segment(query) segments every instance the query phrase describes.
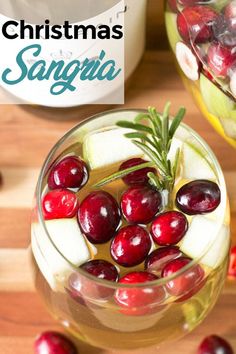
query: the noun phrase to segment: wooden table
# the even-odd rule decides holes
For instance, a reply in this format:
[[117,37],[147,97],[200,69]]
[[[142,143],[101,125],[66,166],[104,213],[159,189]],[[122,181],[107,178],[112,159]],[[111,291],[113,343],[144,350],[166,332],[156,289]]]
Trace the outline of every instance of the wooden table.
[[[0,106],[0,169],[3,173],[4,183],[0,191],[0,354],[32,354],[34,337],[43,330],[58,329],[57,324],[50,318],[35,291],[32,283],[26,256],[26,249],[29,244],[30,234],[29,230],[31,201],[39,169],[48,151],[59,138],[70,128],[83,118],[93,112],[97,107],[87,108],[85,113],[81,114],[79,109],[73,109],[65,111],[19,106]],[[145,107],[152,105],[162,108],[166,100],[171,100],[173,113],[177,110],[179,106],[184,104],[187,109],[186,122],[205,138],[216,154],[225,173],[232,210],[232,235],[236,243],[236,164],[235,151],[220,138],[198,111],[182,84],[175,70],[170,52],[157,50],[154,38],[148,39],[148,47],[143,60],[133,77],[126,95],[126,107]],[[178,354],[194,354],[201,339],[208,334],[216,333],[222,335],[228,339],[236,351],[236,279],[235,282],[227,282],[223,293],[216,307],[202,325],[191,334],[174,345],[152,351],[145,350],[145,354]],[[80,354],[111,354],[111,352],[91,348],[79,343]],[[160,48],[166,47],[161,44]]]

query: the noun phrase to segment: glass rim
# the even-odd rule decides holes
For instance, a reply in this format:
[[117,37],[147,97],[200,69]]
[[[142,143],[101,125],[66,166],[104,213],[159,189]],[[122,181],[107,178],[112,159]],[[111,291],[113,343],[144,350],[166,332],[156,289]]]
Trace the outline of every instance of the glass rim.
[[[36,195],[36,203],[37,213],[39,217],[39,223],[43,229],[47,237],[56,251],[71,268],[74,273],[78,273],[101,286],[114,289],[127,288],[144,288],[164,285],[170,281],[180,276],[193,267],[199,264],[201,259],[205,256],[214,244],[214,238],[210,244],[201,256],[194,259],[178,271],[167,277],[143,283],[131,284],[126,284],[117,282],[113,282],[97,278],[84,270],[79,266],[77,266],[70,262],[57,247],[52,240],[48,231],[46,225],[43,215],[41,198],[43,190],[42,185],[44,176],[50,165],[50,161],[60,146],[75,132],[89,122],[100,118],[110,114],[122,112],[146,113],[147,109],[131,108],[124,108],[120,109],[114,109],[101,112],[102,113],[95,114],[83,120],[67,131],[53,146],[45,159],[39,175],[35,193]],[[227,193],[225,181],[222,169],[215,155],[210,147],[201,136],[185,123],[181,123],[181,126],[190,133],[207,152],[208,155],[215,168],[216,176],[219,182],[221,193],[221,203],[225,204],[224,210],[226,210],[227,204]],[[215,233],[218,234],[223,223],[224,215],[218,221],[218,226],[216,229]]]

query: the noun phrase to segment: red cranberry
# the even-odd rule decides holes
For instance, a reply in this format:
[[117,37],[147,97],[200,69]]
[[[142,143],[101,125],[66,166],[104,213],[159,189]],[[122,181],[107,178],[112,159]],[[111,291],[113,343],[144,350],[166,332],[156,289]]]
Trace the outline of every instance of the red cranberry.
[[178,30],[182,38],[186,41],[190,40],[194,43],[203,43],[209,41],[213,36],[213,32],[212,27],[218,15],[216,11],[211,8],[207,6],[200,5],[198,6],[189,6],[183,9],[183,11],[178,14],[177,19],[177,24]]
[[168,262],[172,260],[180,257],[184,255],[183,254],[179,249],[177,246],[170,246],[166,247],[162,247],[155,250],[151,253],[148,256],[145,261],[145,269],[152,272],[160,272]]
[[180,210],[186,214],[191,215],[208,213],[213,211],[219,206],[221,199],[221,195],[220,190],[217,184],[211,181],[205,180],[197,180],[190,182],[181,187],[177,193],[176,198],[176,205]]
[[168,0],[168,5],[171,10],[176,13],[178,12],[178,9],[177,0]]
[[233,52],[230,48],[224,47],[219,43],[213,42],[210,46],[208,50],[208,65],[209,67],[216,76],[226,77],[229,70],[235,61],[236,59],[236,53]]
[[79,157],[73,156],[69,156],[64,158],[53,166],[49,174],[48,181],[48,185],[50,189],[65,188],[75,188],[79,189],[87,183],[88,177],[88,170],[84,161],[82,161]]
[[230,254],[230,258],[228,274],[231,278],[232,277],[236,278],[236,246],[235,246],[233,247],[232,248]]
[[113,240],[111,244],[111,254],[114,260],[120,265],[126,267],[130,267],[135,266],[143,262],[148,254],[151,248],[151,239],[147,231],[143,228],[139,226],[132,225],[130,226],[126,226],[121,228]]
[[222,338],[216,335],[212,335],[205,338],[200,345],[198,349],[198,354],[234,354],[233,350],[230,344],[227,342]]
[[83,201],[80,206],[78,213],[78,218],[80,226],[82,230],[87,237],[91,243],[104,243],[110,240],[114,235],[117,229],[120,222],[120,213],[118,205],[116,201],[113,196],[106,192],[102,191],[96,191],[89,194]]
[[41,334],[36,340],[34,345],[35,353],[36,354],[77,354],[78,352],[74,344],[67,338],[63,335],[59,333],[51,331],[49,333],[49,331]]
[[230,1],[230,3],[225,7],[224,12],[225,18],[227,19],[232,30],[236,30],[236,1],[234,0],[235,1]]
[[[75,273],[70,276],[69,281],[69,292],[76,301],[83,299],[93,299],[97,300],[106,299],[113,295],[114,291],[113,289],[106,286],[106,284],[100,284],[94,280],[90,279],[85,276],[80,274]],[[118,280],[119,276],[118,272],[115,266],[109,262],[104,260],[95,259],[85,263],[80,266],[83,270],[97,278],[103,280],[114,282]]]
[[76,194],[68,190],[59,189],[48,192],[45,196],[44,196],[42,204],[43,209],[43,213],[46,220],[53,219],[66,218],[70,218],[75,216],[79,206],[79,203]]
[[[148,184],[149,179],[147,175],[150,172],[157,174],[155,168],[147,167],[131,173],[122,178],[125,184],[132,186],[133,185],[143,185]],[[147,161],[140,158],[133,158],[131,159],[126,161],[122,163],[119,169],[120,171],[136,166],[140,165],[149,161]]]
[[[182,274],[171,280],[167,282],[166,286],[168,293],[172,295],[181,298],[178,300],[182,301],[186,300],[191,297],[198,292],[203,285],[203,280],[205,274],[201,266],[197,265],[193,265],[190,269],[187,270]],[[187,257],[181,257],[176,259],[175,259],[166,264],[162,272],[162,277],[168,277],[179,271],[184,267],[188,265],[192,260]]]
[[144,315],[153,312],[153,307],[161,303],[165,298],[165,292],[164,288],[160,286],[140,287],[135,288],[135,284],[144,283],[154,281],[159,278],[153,274],[146,272],[139,272],[132,272],[126,275],[119,280],[119,284],[129,284],[134,286],[127,288],[121,288],[116,291],[115,295],[115,299],[122,309],[122,312],[128,315]]
[[116,267],[108,261],[104,260],[95,259],[85,263],[83,265],[79,266],[84,270],[97,278],[109,281],[113,281],[113,282],[117,281],[119,276]]
[[188,223],[187,219],[183,213],[176,211],[168,211],[158,215],[152,223],[151,228],[151,234],[154,242],[161,246],[175,245],[183,238],[187,231],[188,227]]
[[160,210],[162,202],[161,194],[157,191],[149,187],[138,186],[134,187],[130,187],[122,196],[121,201],[121,208],[124,215],[127,221],[131,223],[144,224],[148,224],[155,216]]

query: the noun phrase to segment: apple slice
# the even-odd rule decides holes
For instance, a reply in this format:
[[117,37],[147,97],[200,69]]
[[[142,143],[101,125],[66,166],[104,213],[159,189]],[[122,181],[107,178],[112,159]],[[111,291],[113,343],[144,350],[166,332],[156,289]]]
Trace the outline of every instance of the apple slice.
[[199,61],[189,46],[182,42],[178,42],[175,49],[176,55],[177,60],[179,65],[184,73],[189,79],[193,81],[197,81],[199,78]]
[[90,248],[81,232],[77,222],[75,219],[58,219],[56,220],[50,220],[45,222],[49,234],[51,238],[51,241],[44,232],[41,225],[34,223],[32,226],[32,248],[35,258],[42,273],[53,290],[57,288],[56,282],[64,282],[72,270],[69,262],[75,266],[78,266],[87,261],[91,258]]
[[99,168],[122,161],[127,160],[133,157],[139,157],[144,155],[141,150],[131,142],[132,141],[123,135],[130,131],[124,128],[117,128],[111,127],[111,129],[98,131],[94,133],[90,134],[86,136],[83,145],[83,156],[90,166],[91,169],[95,169]]
[[[204,258],[200,259],[200,263],[214,269],[218,267],[223,261],[228,251],[230,239],[229,234],[229,228],[224,225],[220,227],[219,231],[217,222],[211,220],[206,217],[201,215],[196,215],[198,216],[194,216],[187,232],[181,244],[180,248],[185,254],[193,259],[198,259],[202,256]],[[207,250],[207,252],[204,256],[204,254]]]
[[183,170],[183,178],[190,179],[202,179],[215,180],[216,176],[210,164],[203,155],[200,150],[197,149],[197,147],[193,146],[187,142],[183,144],[182,154]]

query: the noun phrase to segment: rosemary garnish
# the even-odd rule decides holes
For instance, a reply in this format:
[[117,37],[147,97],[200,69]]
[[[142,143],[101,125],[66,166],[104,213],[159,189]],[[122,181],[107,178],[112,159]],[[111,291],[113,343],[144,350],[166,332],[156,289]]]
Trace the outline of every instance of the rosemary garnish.
[[[125,170],[119,171],[105,178],[95,185],[95,187],[99,187],[125,176],[130,173],[146,167],[156,167],[158,174],[150,173],[148,175],[150,184],[155,188],[161,191],[167,191],[169,196],[169,201],[174,186],[178,165],[180,152],[178,148],[173,164],[168,158],[168,156],[171,146],[172,140],[185,114],[185,108],[181,107],[171,123],[169,118],[170,103],[168,102],[165,106],[163,113],[159,114],[155,108],[152,107],[148,108],[148,113],[139,114],[136,118],[134,122],[124,121],[118,121],[117,126],[133,130],[135,132],[130,132],[124,135],[129,139],[137,146],[150,158],[150,162],[129,168]],[[144,120],[148,122],[146,125],[142,123]]]

